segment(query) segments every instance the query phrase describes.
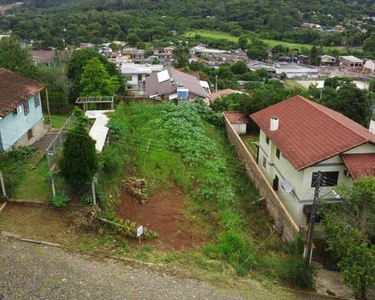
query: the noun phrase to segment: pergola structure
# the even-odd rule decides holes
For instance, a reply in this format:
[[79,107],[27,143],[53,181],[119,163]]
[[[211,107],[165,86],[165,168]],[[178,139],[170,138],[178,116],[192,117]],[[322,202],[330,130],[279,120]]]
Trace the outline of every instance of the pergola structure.
[[86,97],[78,97],[76,101],[77,104],[82,104],[83,106],[83,110],[86,111],[88,110],[88,104],[92,103],[94,104],[109,103],[111,107],[111,110],[114,110],[114,96],[88,96]]

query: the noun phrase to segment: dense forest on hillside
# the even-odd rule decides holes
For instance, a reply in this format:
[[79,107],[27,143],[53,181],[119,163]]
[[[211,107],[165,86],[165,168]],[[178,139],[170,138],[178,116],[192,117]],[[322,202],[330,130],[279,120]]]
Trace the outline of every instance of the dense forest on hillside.
[[[244,30],[260,32],[263,38],[294,41],[299,43],[348,44],[359,47],[374,27],[370,25],[365,34],[354,27],[344,34],[336,35],[325,40],[319,32],[308,30],[294,30],[301,27],[302,22],[314,22],[322,26],[333,27],[338,24],[348,25],[355,20],[361,20],[364,15],[375,16],[375,4],[373,0],[210,0],[81,0],[77,1],[69,0],[26,0],[22,7],[12,9],[4,16],[0,18],[0,31],[9,31],[23,39],[45,40],[47,45],[60,48],[67,44],[77,44],[81,42],[91,42],[98,43],[114,39],[125,40],[130,33],[135,33],[144,42],[160,39],[171,36],[171,31],[178,35],[190,28],[199,29],[208,29],[228,32],[235,36],[240,36]],[[11,2],[8,0],[1,0],[0,4]]]

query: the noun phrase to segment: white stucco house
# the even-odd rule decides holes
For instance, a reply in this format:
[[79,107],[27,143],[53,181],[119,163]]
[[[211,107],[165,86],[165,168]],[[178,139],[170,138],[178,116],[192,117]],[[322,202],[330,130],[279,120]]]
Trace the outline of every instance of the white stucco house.
[[296,96],[255,113],[250,116],[260,128],[260,140],[258,145],[257,162],[284,203],[298,225],[306,225],[306,216],[303,211],[309,211],[314,197],[314,185],[318,172],[321,171],[324,179],[320,191],[320,197],[328,201],[341,201],[332,190],[338,185],[352,186],[353,182],[364,176],[375,176],[375,121],[371,122],[370,129],[365,128],[339,113],[300,96]]
[[246,134],[247,129],[247,125],[249,122],[249,121],[246,115],[243,113],[236,111],[227,111],[223,113],[225,116],[231,124],[235,131],[239,134]]
[[121,74],[126,77],[127,84],[131,86],[134,90],[140,91],[144,91],[145,89],[145,84],[146,78],[152,74],[163,70],[163,65],[142,64],[128,63],[124,63],[121,67]]

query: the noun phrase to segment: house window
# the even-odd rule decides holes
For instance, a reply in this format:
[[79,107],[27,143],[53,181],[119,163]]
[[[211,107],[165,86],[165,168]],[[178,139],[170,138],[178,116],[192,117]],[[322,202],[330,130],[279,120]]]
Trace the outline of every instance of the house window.
[[266,135],[266,143],[269,144],[269,139]]
[[266,167],[267,161],[265,157],[263,157],[263,168],[266,169]]
[[276,149],[276,156],[279,160],[280,158],[280,151],[277,147]]
[[30,112],[29,104],[28,100],[27,100],[23,102],[24,112],[25,116],[26,115]]
[[[323,187],[336,186],[338,182],[339,172],[337,171],[333,171],[335,172],[321,172],[322,176],[321,185]],[[318,173],[316,172],[314,172],[312,175],[311,187],[315,187],[316,181],[317,183]]]
[[36,109],[39,105],[40,107],[40,94],[39,93],[35,95],[34,98],[34,103]]

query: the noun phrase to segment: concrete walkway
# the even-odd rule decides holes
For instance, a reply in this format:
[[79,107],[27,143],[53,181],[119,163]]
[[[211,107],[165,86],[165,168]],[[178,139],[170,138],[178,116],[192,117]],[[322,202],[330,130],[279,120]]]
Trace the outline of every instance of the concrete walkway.
[[106,113],[111,112],[113,112],[113,110],[89,110],[85,112],[86,117],[90,119],[95,119],[95,121],[89,133],[92,138],[96,141],[96,150],[100,152],[102,152],[103,148],[104,148],[109,129],[108,130],[107,124],[109,120],[108,115],[107,117]]
[[46,153],[47,148],[49,147],[52,142],[56,137],[57,135],[56,133],[52,133],[48,132],[42,139],[34,143],[34,146],[38,149]]

